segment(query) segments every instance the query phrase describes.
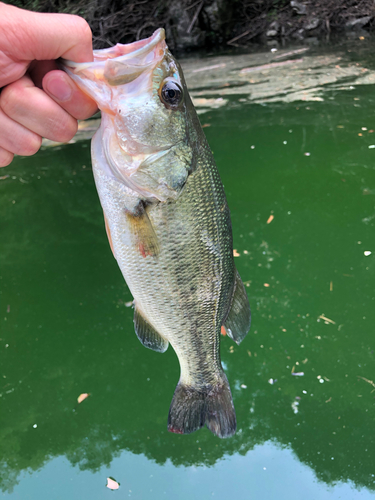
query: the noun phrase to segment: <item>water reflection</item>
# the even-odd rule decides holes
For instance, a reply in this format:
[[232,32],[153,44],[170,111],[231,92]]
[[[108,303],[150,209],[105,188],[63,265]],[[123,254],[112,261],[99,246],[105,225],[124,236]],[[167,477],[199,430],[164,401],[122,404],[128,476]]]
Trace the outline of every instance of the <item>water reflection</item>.
[[[295,498],[303,493],[304,500],[331,500],[333,494],[342,499],[352,499],[359,495],[362,500],[373,498],[371,492],[365,490],[357,491],[352,482],[336,484],[334,488],[316,480],[313,471],[306,465],[300,463],[291,450],[278,447],[274,443],[268,442],[257,446],[245,456],[237,455],[233,457],[225,456],[212,467],[196,466],[176,467],[169,461],[162,465],[146,459],[143,455],[134,455],[129,452],[124,452],[112,462],[110,469],[103,467],[96,474],[91,471],[79,472],[71,467],[70,463],[62,457],[54,459],[46,465],[37,477],[23,474],[20,485],[13,490],[12,500],[23,500],[28,497],[30,491],[43,489],[48,490],[50,498],[59,497],[61,491],[58,486],[64,477],[64,495],[73,500],[87,498],[94,500],[101,500],[105,494],[103,478],[110,474],[123,478],[120,488],[121,496],[141,499],[162,497],[183,499],[194,498],[215,498],[221,500],[232,497],[241,500],[251,497],[258,498],[277,498],[281,500]],[[130,476],[129,471],[135,471]]]
[[[233,391],[239,430],[233,439],[221,441],[205,430],[186,437],[166,433],[167,412],[179,374],[177,359],[170,348],[163,356],[143,348],[133,332],[132,310],[123,305],[132,299],[112,256],[103,229],[102,215],[92,179],[87,142],[45,151],[31,159],[19,159],[5,171],[10,176],[0,181],[2,221],[0,259],[1,278],[0,487],[9,492],[18,480],[34,489],[31,497],[56,469],[59,489],[67,487],[66,474],[101,471],[111,464],[110,475],[118,462],[140,489],[143,482],[136,467],[156,467],[159,480],[194,483],[194,473],[207,478],[207,496],[215,490],[216,483],[227,468],[238,488],[269,484],[257,479],[266,456],[278,464],[271,473],[274,483],[286,498],[296,467],[312,485],[315,477],[329,485],[345,480],[359,488],[374,489],[374,438],[371,431],[374,420],[374,253],[374,150],[368,147],[375,142],[372,86],[362,86],[351,93],[335,91],[325,93],[325,101],[307,104],[244,105],[233,99],[226,106],[205,114],[206,131],[217,160],[231,207],[238,270],[247,284],[254,320],[251,333],[239,348],[224,337],[222,355]],[[22,470],[36,471],[44,465],[44,472],[27,479]],[[92,395],[77,407],[77,396],[86,391]]]

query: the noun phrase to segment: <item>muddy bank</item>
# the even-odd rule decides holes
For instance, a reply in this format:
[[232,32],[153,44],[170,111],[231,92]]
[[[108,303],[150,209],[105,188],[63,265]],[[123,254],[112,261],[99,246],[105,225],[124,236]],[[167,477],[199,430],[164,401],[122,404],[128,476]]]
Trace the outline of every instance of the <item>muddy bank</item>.
[[43,12],[67,12],[80,15],[86,19],[92,28],[95,48],[105,48],[118,42],[126,43],[148,36],[158,27],[165,27],[167,34],[168,44],[174,51],[181,52],[196,49],[233,46],[248,47],[254,44],[279,44],[286,40],[313,40],[340,32],[347,32],[354,35],[365,36],[375,30],[375,6],[373,0],[309,0],[180,0],[129,0],[125,2],[113,0],[36,0],[15,0],[8,2],[18,6]]

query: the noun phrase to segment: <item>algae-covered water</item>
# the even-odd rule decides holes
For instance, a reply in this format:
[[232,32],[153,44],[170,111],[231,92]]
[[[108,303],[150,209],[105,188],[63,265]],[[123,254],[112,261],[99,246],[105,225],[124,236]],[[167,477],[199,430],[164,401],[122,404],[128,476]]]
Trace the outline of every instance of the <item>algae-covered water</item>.
[[[253,315],[252,330],[240,346],[223,336],[221,351],[237,411],[238,431],[232,439],[220,440],[204,429],[186,437],[167,433],[167,412],[180,371],[172,348],[162,355],[144,348],[134,334],[130,293],[110,251],[92,175],[88,140],[43,150],[32,158],[16,158],[10,166],[0,171],[0,497],[8,500],[157,499],[189,500],[226,499],[366,499],[375,497],[375,379],[374,360],[375,288],[375,126],[374,43],[366,40],[347,43],[335,49],[315,49],[274,59],[284,52],[196,59],[185,62],[186,75],[226,190],[232,217],[237,267],[246,285]],[[107,476],[121,484],[116,492],[106,488]],[[77,397],[85,392],[91,395],[78,405]]]

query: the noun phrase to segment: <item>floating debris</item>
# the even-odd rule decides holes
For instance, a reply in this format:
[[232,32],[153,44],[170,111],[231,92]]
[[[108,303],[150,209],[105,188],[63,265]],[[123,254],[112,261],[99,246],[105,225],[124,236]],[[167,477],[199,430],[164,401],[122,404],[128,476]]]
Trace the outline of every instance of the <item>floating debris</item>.
[[364,255],[367,256],[371,255],[372,252],[370,251],[364,251]]
[[310,49],[307,47],[303,48],[302,48],[294,50],[275,56],[275,59],[280,59],[280,58],[289,56],[294,55],[308,51]]
[[270,385],[274,385],[277,381],[277,379],[270,378],[268,381],[268,382]]
[[216,109],[221,107],[225,105],[228,101],[228,99],[223,99],[222,97],[216,98],[215,98],[214,98],[192,97],[193,103],[195,107],[202,108],[202,107],[207,108]]
[[233,248],[233,256],[235,257],[239,257],[240,255],[235,248],[234,250]]
[[78,403],[79,404],[89,397],[90,395],[90,393],[82,393],[82,395],[81,393],[77,399]]
[[246,68],[244,68],[238,73],[241,75],[251,73],[249,72],[263,71],[271,69],[282,66],[293,64],[297,64],[303,62],[303,59],[295,59],[293,60],[289,60],[281,62],[275,62],[259,66],[255,66]]
[[192,73],[196,73],[209,70],[221,68],[223,68],[227,65],[224,63],[220,63],[222,64],[217,64],[209,66],[204,66],[204,67],[193,70]]
[[108,477],[106,487],[112,490],[116,490],[119,489],[120,485],[117,481],[110,477]]
[[309,152],[305,152],[304,154],[305,156],[309,156],[312,154]]
[[270,287],[270,284],[266,283],[264,283],[264,287]]
[[130,302],[125,302],[124,306],[125,305],[127,307],[132,307],[134,303],[134,301],[128,301]]
[[221,334],[224,336],[228,335],[227,334],[226,330],[223,324],[221,327]]
[[274,219],[274,215],[270,215],[268,219],[267,220],[267,224],[270,224],[273,220]]
[[246,389],[247,387],[247,385],[243,384],[242,383],[240,387],[243,389]]
[[318,318],[318,319],[322,319],[327,323],[336,324],[336,322],[330,319],[325,316],[323,315],[325,314],[321,314]]
[[375,383],[373,381],[361,376],[359,376],[357,377],[363,380],[368,383],[374,387],[375,387]]
[[304,376],[304,372],[292,372],[291,374],[294,376]]
[[295,415],[296,414],[297,414],[299,410],[298,405],[299,407],[299,403],[298,401],[294,401],[291,405],[293,411]]
[[9,175],[3,175],[5,176],[0,176],[0,181],[3,180],[4,180],[10,177]]

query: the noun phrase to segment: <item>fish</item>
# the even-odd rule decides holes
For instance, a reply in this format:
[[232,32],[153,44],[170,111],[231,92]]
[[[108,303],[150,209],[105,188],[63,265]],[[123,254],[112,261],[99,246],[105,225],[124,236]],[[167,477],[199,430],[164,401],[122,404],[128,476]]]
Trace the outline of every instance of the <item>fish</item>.
[[163,354],[171,343],[180,363],[180,378],[173,396],[168,417],[168,430],[178,434],[188,434],[205,426],[221,439],[231,436],[236,432],[236,417],[231,391],[220,360],[220,335],[222,327],[228,336],[239,345],[250,329],[251,313],[246,291],[234,263],[230,211],[214,159],[188,92],[182,69],[167,47],[164,29],[157,29],[151,37],[128,44],[118,44],[110,48],[94,51],[93,62],[79,63],[63,60],[61,65],[82,91],[95,100],[101,111],[101,123],[92,140],[91,150],[94,178],[104,214],[105,226],[111,249],[134,299],[134,324],[136,335],[145,347]]

